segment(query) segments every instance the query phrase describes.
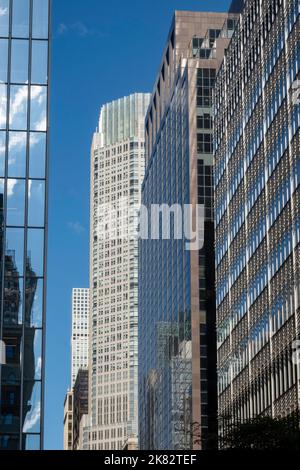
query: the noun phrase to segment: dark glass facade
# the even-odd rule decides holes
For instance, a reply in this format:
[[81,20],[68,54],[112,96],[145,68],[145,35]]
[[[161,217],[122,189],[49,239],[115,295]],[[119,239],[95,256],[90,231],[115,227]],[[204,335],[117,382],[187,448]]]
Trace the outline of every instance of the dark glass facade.
[[[194,209],[197,204],[204,206],[204,246],[199,250],[186,250],[186,238],[177,239],[171,229],[171,239],[152,240],[140,240],[139,277],[139,443],[141,449],[197,449],[215,445],[213,438],[209,445],[207,437],[216,435],[217,394],[215,314],[213,185],[212,91],[217,71],[223,57],[224,49],[228,44],[228,14],[206,14],[198,12],[176,12],[174,21],[163,57],[160,74],[157,79],[146,119],[146,171],[142,189],[142,204],[147,207],[149,215],[153,204],[172,206],[190,204]],[[149,221],[149,234],[152,227]]]
[[221,435],[227,432],[227,424],[246,421],[257,416],[283,417],[297,411],[300,403],[299,366],[293,359],[293,342],[299,338],[300,330],[299,292],[300,258],[300,144],[299,135],[300,113],[299,103],[294,98],[294,83],[299,80],[300,52],[300,5],[298,0],[248,0],[217,79],[215,90],[215,179],[217,322],[218,346],[218,391]]
[[0,0],[0,339],[4,342],[6,351],[6,364],[0,366],[0,449],[40,449],[42,445],[45,305],[45,254],[47,223],[47,162],[49,39],[50,2],[46,0]]

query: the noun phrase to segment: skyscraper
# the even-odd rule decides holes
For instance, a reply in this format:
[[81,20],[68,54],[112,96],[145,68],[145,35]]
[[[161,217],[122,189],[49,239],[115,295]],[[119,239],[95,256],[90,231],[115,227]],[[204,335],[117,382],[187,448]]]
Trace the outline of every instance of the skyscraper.
[[300,142],[299,131],[300,115],[299,100],[295,98],[295,86],[299,80],[300,52],[300,5],[298,0],[248,0],[218,76],[215,89],[215,182],[217,318],[218,340],[218,392],[221,436],[227,433],[227,423],[244,422],[256,416],[284,417],[298,410],[300,405],[300,378],[299,365],[293,355],[293,341],[299,339],[300,329],[299,305],[300,243]]
[[88,368],[88,347],[89,325],[89,288],[74,288],[72,291],[72,325],[71,348],[71,387],[75,387],[74,386],[79,369],[83,369]]
[[176,205],[191,205],[194,210],[198,204],[205,207],[204,247],[189,252],[186,247],[186,238],[178,239],[140,239],[139,310],[139,436],[141,449],[185,449],[207,447],[206,437],[216,433],[217,393],[215,331],[214,252],[213,192],[212,169],[213,162],[212,117],[212,91],[218,69],[235,26],[235,16],[230,17],[224,13],[181,12],[176,11],[163,55],[159,73],[156,80],[146,119],[146,170],[142,190],[142,202],[150,214],[152,204],[167,205],[170,209]]
[[44,364],[46,248],[47,234],[48,117],[49,113],[48,86],[49,62],[49,23],[51,2],[47,0],[0,0],[0,340],[4,342],[6,351],[6,364],[0,367],[0,449],[39,449],[43,446]]
[[138,304],[138,240],[129,233],[137,228],[138,220],[136,214],[130,210],[139,206],[145,162],[144,129],[144,121],[150,97],[148,94],[134,94],[104,105],[101,111],[98,131],[94,135],[91,154],[91,218],[90,241],[90,290],[91,294],[90,349],[89,413],[91,418],[90,449],[122,449],[129,436],[137,436],[137,388],[138,346],[137,342]]

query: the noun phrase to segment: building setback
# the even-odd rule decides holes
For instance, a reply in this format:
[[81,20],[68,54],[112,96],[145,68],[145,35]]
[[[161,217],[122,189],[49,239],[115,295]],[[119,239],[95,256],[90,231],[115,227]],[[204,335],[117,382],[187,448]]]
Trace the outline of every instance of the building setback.
[[218,348],[218,392],[221,438],[232,420],[244,422],[255,416],[284,417],[300,409],[300,382],[299,365],[293,364],[293,343],[300,335],[299,298],[300,246],[300,210],[299,101],[295,100],[294,83],[299,78],[300,50],[300,5],[298,0],[248,0],[217,79],[215,97],[215,184],[217,320]]
[[136,93],[104,105],[101,110],[98,130],[94,135],[91,154],[91,218],[90,241],[90,291],[91,295],[89,389],[90,441],[90,449],[102,449],[109,450],[122,449],[127,440],[138,433],[137,385],[138,349],[137,337],[138,331],[138,241],[125,231],[137,229],[138,218],[129,209],[139,208],[145,161],[144,122],[150,96],[149,94]]
[[49,112],[48,87],[49,51],[49,23],[51,2],[47,0],[0,0],[0,206],[0,341],[5,345],[6,363],[0,367],[0,449],[19,450],[40,450],[43,446],[44,368],[46,253],[47,229],[48,118]]
[[214,264],[214,232],[212,167],[213,162],[212,109],[212,92],[217,71],[223,59],[224,51],[235,28],[235,16],[230,17],[225,13],[180,12],[176,11],[155,85],[146,119],[146,170],[142,190],[142,203],[151,211],[152,204],[182,205],[190,204],[195,208],[197,204],[205,206],[205,237],[203,249],[189,252],[185,245],[187,240],[140,240],[139,257],[139,440],[141,449],[177,449],[204,448],[209,445],[205,437],[216,433],[217,393],[215,321]]

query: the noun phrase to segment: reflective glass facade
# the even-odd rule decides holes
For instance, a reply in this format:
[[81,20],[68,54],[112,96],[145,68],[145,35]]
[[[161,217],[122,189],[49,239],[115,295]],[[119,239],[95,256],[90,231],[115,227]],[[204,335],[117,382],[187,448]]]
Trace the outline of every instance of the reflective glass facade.
[[[176,239],[171,229],[171,239],[140,240],[139,277],[139,440],[141,449],[195,449],[207,447],[207,434],[213,435],[216,431],[216,407],[217,403],[216,376],[215,321],[213,193],[212,168],[213,163],[212,132],[212,92],[217,70],[223,57],[224,49],[228,43],[228,15],[193,12],[176,12],[174,20],[163,56],[160,72],[157,78],[146,120],[146,171],[142,189],[142,204],[146,206],[150,215],[152,204],[168,206],[190,204],[194,207],[198,204],[205,206],[204,246],[200,250],[190,251],[186,250],[186,238]],[[152,227],[149,221],[149,234]]]
[[295,97],[295,82],[299,80],[300,52],[300,5],[298,0],[248,0],[217,79],[215,99],[215,189],[217,308],[218,360],[218,381],[220,432],[225,433],[230,420],[243,421],[259,415],[276,417],[285,416],[300,408],[299,366],[293,360],[293,341],[299,338],[300,331],[299,290],[300,260],[300,143],[299,133],[300,115],[299,101]]
[[40,449],[42,445],[44,348],[45,300],[45,258],[47,199],[47,141],[48,119],[48,72],[49,54],[48,49],[50,2],[46,0],[0,0],[0,338],[6,345],[6,364],[1,366],[0,387],[0,449]]

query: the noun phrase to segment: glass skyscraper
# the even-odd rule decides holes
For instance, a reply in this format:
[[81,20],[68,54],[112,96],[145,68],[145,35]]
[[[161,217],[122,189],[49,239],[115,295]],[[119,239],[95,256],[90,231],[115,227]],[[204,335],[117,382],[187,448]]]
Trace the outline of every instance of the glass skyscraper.
[[46,243],[47,237],[47,193],[48,117],[49,113],[48,90],[49,60],[49,32],[50,2],[46,0],[0,0],[0,340],[5,344],[6,362],[0,366],[0,449],[41,449],[43,441],[43,408],[44,396],[43,387],[44,367]]
[[220,427],[221,437],[233,422],[244,422],[256,416],[284,417],[298,411],[300,406],[300,365],[293,358],[293,348],[300,333],[300,289],[300,139],[299,133],[300,109],[295,86],[299,80],[300,54],[300,0],[247,0],[238,26],[226,54],[224,62],[217,79],[215,90],[215,185],[217,320],[218,346],[218,384]]
[[213,189],[212,170],[213,161],[212,92],[217,72],[235,25],[235,16],[230,17],[225,13],[175,12],[174,18],[155,85],[146,119],[146,170],[142,190],[142,204],[147,207],[150,215],[152,204],[169,206],[191,204],[194,209],[198,204],[205,207],[204,246],[199,250],[187,251],[185,238],[175,239],[173,231],[170,239],[144,239],[140,240],[139,265],[139,440],[141,449],[197,449],[208,447],[208,435],[216,435],[217,392],[215,332],[214,245]]

